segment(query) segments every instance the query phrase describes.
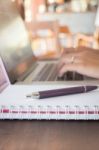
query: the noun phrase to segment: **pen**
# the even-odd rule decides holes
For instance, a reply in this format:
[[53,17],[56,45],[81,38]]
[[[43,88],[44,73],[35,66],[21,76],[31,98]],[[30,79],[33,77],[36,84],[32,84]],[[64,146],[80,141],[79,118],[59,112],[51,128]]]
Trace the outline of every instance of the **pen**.
[[80,87],[76,87],[64,88],[58,89],[48,90],[44,91],[34,92],[29,95],[25,96],[27,97],[39,99],[42,99],[47,98],[60,96],[69,95],[75,94],[84,93],[91,91],[92,91],[98,88],[98,86],[78,86]]

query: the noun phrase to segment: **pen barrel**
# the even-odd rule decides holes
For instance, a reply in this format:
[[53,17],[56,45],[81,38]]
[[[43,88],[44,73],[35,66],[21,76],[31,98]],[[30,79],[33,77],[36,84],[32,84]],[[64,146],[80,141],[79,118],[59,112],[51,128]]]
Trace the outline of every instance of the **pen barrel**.
[[53,90],[43,91],[39,92],[40,97],[39,98],[41,99],[53,97],[60,96],[69,95],[83,93],[93,90],[97,88],[97,86],[81,86],[79,87],[73,87],[69,88],[57,89]]

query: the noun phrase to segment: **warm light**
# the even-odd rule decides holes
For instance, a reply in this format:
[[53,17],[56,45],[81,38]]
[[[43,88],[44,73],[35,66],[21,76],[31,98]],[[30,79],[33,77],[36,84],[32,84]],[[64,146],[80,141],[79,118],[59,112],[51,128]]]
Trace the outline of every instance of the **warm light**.
[[64,3],[64,0],[54,0],[59,4]]
[[32,18],[32,15],[30,10],[26,10],[25,14],[25,18],[26,22],[31,22]]
[[98,7],[96,15],[95,23],[96,24],[94,25],[99,27],[99,7]]
[[31,1],[29,0],[25,0],[24,4],[25,2],[25,6],[28,6],[26,7],[30,6]]
[[46,9],[45,4],[44,6],[43,4],[39,6],[39,13],[44,13]]
[[54,0],[48,0],[49,3],[54,3],[56,1]]
[[31,22],[32,18],[32,14],[30,9],[31,7],[31,0],[25,0],[24,4],[25,10],[25,21],[27,22]]
[[87,7],[87,5],[86,0],[82,0],[76,1],[78,0],[72,0],[71,3],[72,10],[76,12],[86,11]]

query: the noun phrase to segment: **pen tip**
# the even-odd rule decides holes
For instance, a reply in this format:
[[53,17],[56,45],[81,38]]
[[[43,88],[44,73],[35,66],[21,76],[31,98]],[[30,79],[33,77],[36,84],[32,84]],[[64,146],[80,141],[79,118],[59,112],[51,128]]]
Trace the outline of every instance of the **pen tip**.
[[40,96],[38,92],[34,92],[36,93],[33,93],[25,96],[28,98],[34,98],[38,99]]
[[27,98],[31,98],[33,96],[30,95],[26,95]]

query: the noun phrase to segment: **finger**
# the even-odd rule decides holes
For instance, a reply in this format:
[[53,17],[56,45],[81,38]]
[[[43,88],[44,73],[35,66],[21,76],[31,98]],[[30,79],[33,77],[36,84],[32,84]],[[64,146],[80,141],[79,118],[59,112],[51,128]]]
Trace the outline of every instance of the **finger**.
[[82,54],[81,53],[77,53],[73,52],[65,55],[61,58],[59,63],[61,64],[59,65],[63,64],[67,63],[65,64],[70,63],[71,63],[72,59],[72,57],[73,59],[74,57],[73,62],[77,63],[81,61],[82,59],[81,60]]
[[80,68],[80,64],[67,64],[69,65],[65,65],[59,70],[59,74],[58,74],[60,78],[65,72],[69,71],[73,71],[78,72],[79,68]]
[[61,70],[61,68],[65,65],[71,64],[74,63],[76,64],[81,62],[81,60],[78,56],[78,58],[76,57],[72,60],[71,61],[71,57],[67,57],[69,58],[65,58],[60,61],[57,66],[57,70]]

